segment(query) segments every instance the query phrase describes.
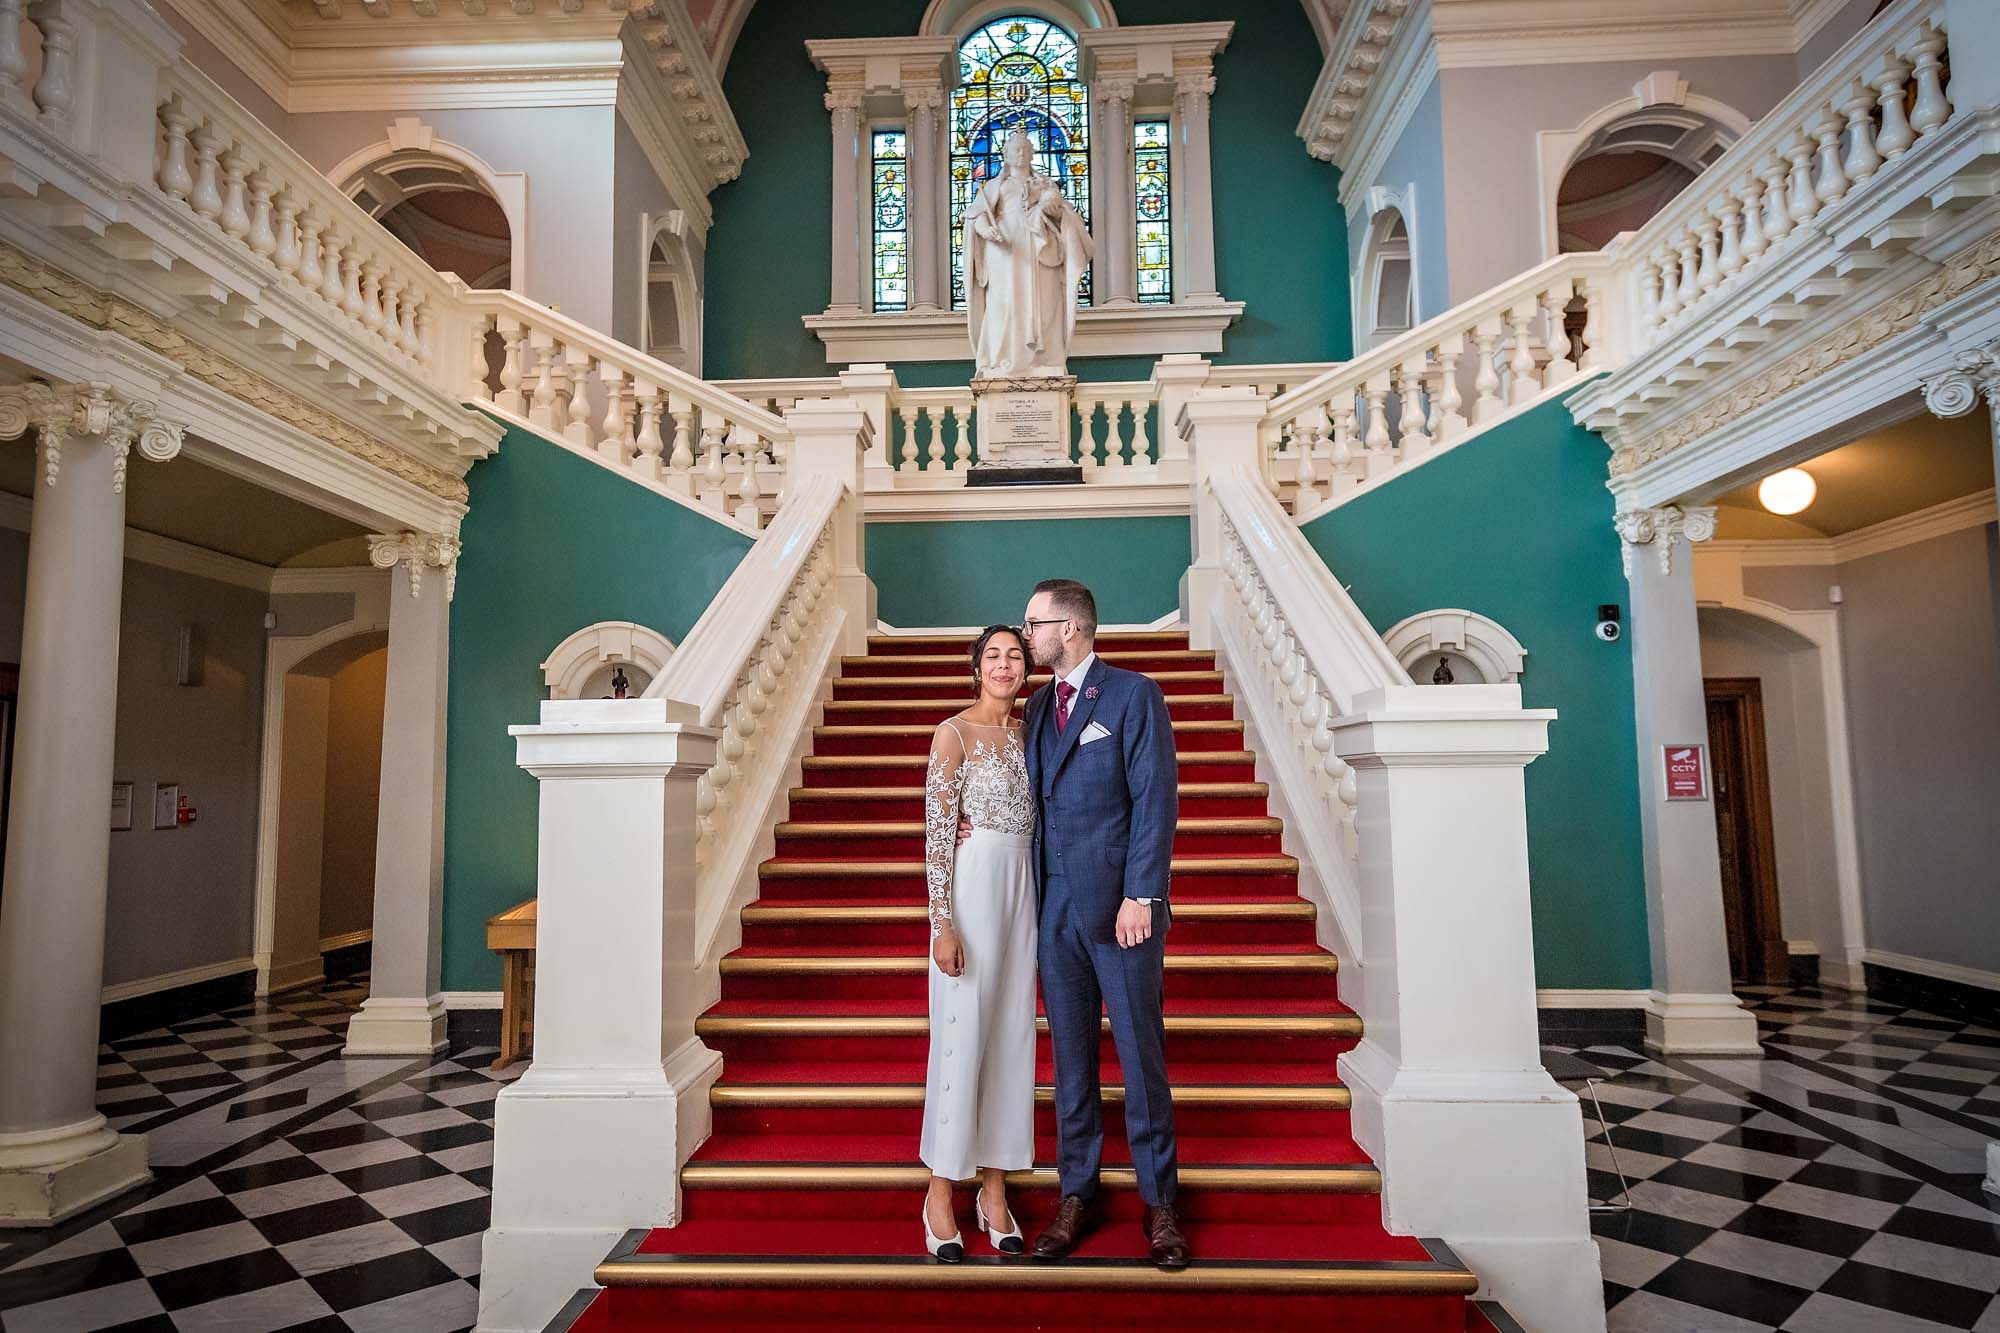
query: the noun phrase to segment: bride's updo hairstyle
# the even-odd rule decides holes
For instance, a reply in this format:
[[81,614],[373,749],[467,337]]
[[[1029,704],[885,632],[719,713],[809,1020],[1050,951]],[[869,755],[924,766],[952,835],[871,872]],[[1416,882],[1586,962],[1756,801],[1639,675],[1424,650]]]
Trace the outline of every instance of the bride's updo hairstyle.
[[1023,657],[1023,682],[1033,670],[1033,662],[1023,631],[1016,626],[1005,624],[993,624],[984,629],[972,643],[969,656],[970,665],[975,678],[974,693],[976,699],[981,689],[979,682],[980,664],[991,639],[1003,634],[1015,638],[1020,647]]

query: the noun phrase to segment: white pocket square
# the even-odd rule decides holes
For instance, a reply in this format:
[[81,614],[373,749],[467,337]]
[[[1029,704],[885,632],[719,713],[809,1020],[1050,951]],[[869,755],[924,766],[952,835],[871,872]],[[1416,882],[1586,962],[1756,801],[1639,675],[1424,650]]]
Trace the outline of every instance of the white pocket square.
[[1093,721],[1086,726],[1079,739],[1079,746],[1086,745],[1110,736],[1111,732],[1099,723]]

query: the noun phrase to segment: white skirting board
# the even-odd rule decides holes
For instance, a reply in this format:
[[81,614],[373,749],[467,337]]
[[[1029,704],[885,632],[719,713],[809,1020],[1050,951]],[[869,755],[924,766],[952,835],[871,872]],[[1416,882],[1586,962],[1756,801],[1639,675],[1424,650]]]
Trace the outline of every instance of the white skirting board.
[[256,964],[253,958],[246,957],[199,965],[107,986],[101,991],[101,1003],[107,1004],[140,997],[241,973],[255,971]]
[[2000,992],[2000,972],[1935,961],[1873,948],[1862,950],[1861,962],[1927,977]]

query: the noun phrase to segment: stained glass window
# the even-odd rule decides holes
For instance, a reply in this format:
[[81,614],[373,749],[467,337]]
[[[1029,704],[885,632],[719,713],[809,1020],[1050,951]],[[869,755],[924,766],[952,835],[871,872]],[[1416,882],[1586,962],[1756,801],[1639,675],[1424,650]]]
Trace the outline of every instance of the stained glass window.
[[[1055,180],[1087,225],[1090,220],[1088,106],[1087,90],[1080,76],[1079,51],[1073,36],[1044,18],[1021,15],[996,19],[973,32],[960,46],[961,86],[952,93],[951,212],[952,308],[965,308],[963,214],[983,183],[1002,172],[1005,139],[1016,129],[1027,131],[1035,145],[1035,169]],[[1078,304],[1089,302],[1091,278],[1087,269],[1079,284]]]
[[873,311],[906,311],[909,299],[909,245],[907,195],[907,143],[904,129],[878,129],[872,133]]
[[1163,119],[1134,122],[1136,256],[1137,260],[1137,299],[1142,303],[1170,304],[1173,298],[1170,202],[1171,192],[1169,122]]

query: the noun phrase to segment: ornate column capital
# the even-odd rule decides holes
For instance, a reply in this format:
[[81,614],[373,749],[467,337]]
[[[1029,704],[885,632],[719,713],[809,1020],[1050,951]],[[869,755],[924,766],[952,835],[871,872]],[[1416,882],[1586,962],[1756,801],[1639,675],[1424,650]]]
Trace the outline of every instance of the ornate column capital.
[[1925,379],[1922,383],[1923,397],[1929,410],[1940,417],[1955,418],[1971,413],[1982,397],[1996,413],[2000,413],[2000,340],[1981,348],[1967,349],[1955,355],[1953,369]]
[[1192,112],[1205,118],[1208,111],[1208,103],[1218,83],[1213,75],[1206,72],[1180,75],[1175,81],[1177,107],[1184,113]]
[[1092,90],[1097,100],[1103,105],[1119,104],[1129,109],[1135,95],[1135,83],[1128,79],[1103,79]]
[[152,400],[130,397],[102,381],[53,384],[37,381],[0,387],[0,438],[16,438],[35,426],[42,455],[44,483],[53,487],[59,479],[64,446],[75,436],[101,436],[115,452],[114,492],[123,494],[129,453],[136,442],[143,458],[162,463],[179,455],[186,424],[161,418]]
[[1689,506],[1667,505],[1654,508],[1625,510],[1615,516],[1614,525],[1621,540],[1624,573],[1628,579],[1632,576],[1635,549],[1641,546],[1652,546],[1657,553],[1661,575],[1671,574],[1674,548],[1682,542],[1695,543],[1710,540],[1716,529],[1716,508],[1712,506]]
[[941,84],[925,84],[905,85],[903,89],[903,98],[907,107],[913,111],[920,108],[935,111],[942,108],[945,102],[945,92]]
[[406,531],[393,534],[370,534],[368,538],[370,563],[376,568],[389,570],[400,564],[407,568],[411,597],[420,597],[423,572],[427,567],[444,570],[447,602],[455,596],[456,564],[463,545],[456,536],[448,534],[429,534]]
[[857,120],[863,103],[863,92],[858,88],[843,88],[828,90],[823,97],[823,105],[833,115],[836,125],[845,124],[851,125]]

